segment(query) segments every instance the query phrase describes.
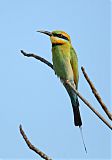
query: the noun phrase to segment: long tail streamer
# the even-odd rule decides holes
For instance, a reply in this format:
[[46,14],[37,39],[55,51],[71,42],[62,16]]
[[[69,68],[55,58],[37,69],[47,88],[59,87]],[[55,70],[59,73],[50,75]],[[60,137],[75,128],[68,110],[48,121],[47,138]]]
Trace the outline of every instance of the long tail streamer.
[[87,154],[87,150],[84,140],[82,129],[81,125],[79,128],[80,128],[80,132],[81,134],[82,140],[86,154]]

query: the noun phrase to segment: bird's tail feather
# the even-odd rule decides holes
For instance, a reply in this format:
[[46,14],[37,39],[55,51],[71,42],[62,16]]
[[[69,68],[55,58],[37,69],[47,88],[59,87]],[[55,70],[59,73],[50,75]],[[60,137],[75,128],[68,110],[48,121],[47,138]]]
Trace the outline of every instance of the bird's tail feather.
[[82,125],[81,127],[82,123],[82,122],[79,109],[79,103],[78,98],[75,92],[72,90],[71,89],[69,86],[64,84],[65,87],[70,97],[72,105],[74,117],[74,122],[75,126],[79,126],[82,139],[85,151],[87,154],[87,151],[83,136],[82,129]]
[[82,124],[80,113],[79,109],[79,105],[78,98],[75,92],[66,84],[64,84],[65,87],[70,97],[72,105],[74,117],[74,122],[75,126],[79,126],[79,128]]
[[87,149],[85,144],[83,135],[82,130],[82,126],[79,127],[82,139],[82,140],[86,154],[87,154]]
[[78,99],[77,97],[77,102],[76,103],[72,103],[73,112],[74,116],[74,122],[75,126],[79,126],[79,128],[82,124],[82,122],[80,114],[79,107]]

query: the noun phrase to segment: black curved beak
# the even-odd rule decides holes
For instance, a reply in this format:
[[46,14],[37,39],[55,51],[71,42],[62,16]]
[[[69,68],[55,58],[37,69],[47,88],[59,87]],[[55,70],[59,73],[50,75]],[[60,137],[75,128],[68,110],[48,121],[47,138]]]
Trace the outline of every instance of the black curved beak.
[[52,36],[52,33],[48,31],[38,30],[40,31],[36,31],[44,34],[45,34],[49,36]]

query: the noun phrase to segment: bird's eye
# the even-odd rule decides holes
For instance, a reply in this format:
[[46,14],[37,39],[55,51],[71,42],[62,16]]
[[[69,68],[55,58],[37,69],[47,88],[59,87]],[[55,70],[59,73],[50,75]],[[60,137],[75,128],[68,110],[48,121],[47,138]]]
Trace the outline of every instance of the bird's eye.
[[62,38],[69,41],[69,39],[63,35],[62,34],[58,34],[54,33],[53,36],[57,37]]
[[63,35],[61,34],[59,34],[59,37],[63,37]]
[[61,34],[60,34],[57,36],[66,40],[67,40],[69,39],[65,36]]

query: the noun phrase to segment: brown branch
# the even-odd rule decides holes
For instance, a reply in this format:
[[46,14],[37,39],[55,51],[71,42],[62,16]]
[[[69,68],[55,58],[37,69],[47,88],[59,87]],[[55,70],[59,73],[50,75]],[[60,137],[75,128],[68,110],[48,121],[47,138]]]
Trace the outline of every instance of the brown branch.
[[112,126],[106,121],[102,115],[98,113],[88,101],[72,86],[74,85],[71,85],[71,83],[67,81],[65,83],[69,85],[74,91],[83,102],[96,114],[108,127],[112,130]]
[[[65,82],[66,84],[69,83],[68,84],[74,91],[83,102],[97,115],[112,131],[112,126],[97,112],[88,101],[84,98],[83,97],[69,82]],[[20,52],[24,54],[22,55],[29,57],[33,57],[37,59],[38,60],[39,60],[47,65],[53,69],[53,65],[49,62],[47,61],[43,58],[34,54],[30,54],[23,51]]]
[[19,129],[20,127],[20,132],[28,147],[32,150],[43,158],[43,159],[48,160],[53,160],[50,158],[44,153],[38,149],[33,145],[31,143],[27,137],[23,129],[22,128],[21,124],[20,126]]
[[44,63],[49,66],[49,67],[53,69],[53,66],[50,62],[43,58],[39,56],[32,53],[27,53],[22,50],[21,49],[21,53],[25,56],[28,57],[32,57]]
[[102,107],[102,108],[109,118],[111,121],[112,119],[112,115],[109,111],[104,103],[101,98],[95,87],[89,78],[86,72],[85,71],[84,67],[81,67],[81,69],[85,78],[87,81],[94,95]]

